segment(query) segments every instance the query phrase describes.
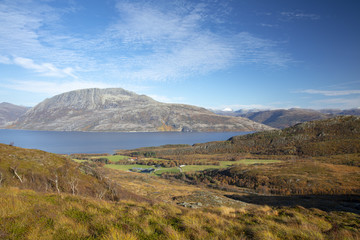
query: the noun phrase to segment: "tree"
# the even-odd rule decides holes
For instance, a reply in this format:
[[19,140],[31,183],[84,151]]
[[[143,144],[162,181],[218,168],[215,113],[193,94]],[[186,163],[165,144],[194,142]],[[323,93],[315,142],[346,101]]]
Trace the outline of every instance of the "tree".
[[13,166],[15,167],[10,167],[10,171],[16,176],[21,183],[23,183],[23,180],[22,179],[17,172],[17,166]]
[[2,183],[4,180],[5,179],[1,171],[0,173],[0,188],[2,185]]

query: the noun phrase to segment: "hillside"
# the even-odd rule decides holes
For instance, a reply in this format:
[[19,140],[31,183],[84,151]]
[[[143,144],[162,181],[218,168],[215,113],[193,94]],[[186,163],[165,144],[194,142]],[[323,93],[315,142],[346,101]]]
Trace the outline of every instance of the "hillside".
[[[316,198],[321,201],[312,200],[309,195],[302,199],[297,199],[295,207],[293,199],[241,193],[230,191],[209,190],[205,187],[181,184],[177,181],[161,179],[143,174],[111,171],[110,176],[105,170],[103,177],[97,168],[84,164],[78,164],[65,157],[36,150],[24,149],[0,144],[0,239],[148,239],[298,239],[358,239],[360,235],[359,214],[355,207],[358,198],[352,196],[341,197],[341,205],[322,196]],[[146,191],[159,201],[150,201],[136,194],[146,195]],[[202,204],[213,200],[215,206]],[[187,200],[194,207],[184,207]],[[226,202],[238,203],[228,207]],[[276,165],[272,165],[269,170],[271,173]],[[122,185],[133,192],[125,190]],[[309,205],[303,208],[304,202]],[[331,199],[339,198],[331,195]],[[242,168],[237,171],[244,172]],[[353,174],[350,170],[347,174]],[[354,201],[350,202],[349,197]]]
[[4,102],[3,102],[1,103],[0,104],[0,127],[4,127],[9,124],[10,124],[26,112],[29,108],[27,107],[20,106]]
[[41,192],[56,193],[67,193],[75,195],[87,196],[102,199],[114,200],[125,199],[131,199],[139,200],[143,199],[129,192],[105,177],[101,170],[94,165],[86,164],[80,165],[72,161],[68,158],[38,150],[27,149],[0,144],[0,187],[16,187],[24,189],[30,189]]
[[356,153],[360,152],[360,117],[350,116],[340,116],[333,118],[302,123],[294,126],[277,131],[265,132],[244,136],[236,136],[229,140],[238,151],[248,151],[259,154],[276,154],[316,156],[331,155],[349,153]]
[[197,209],[187,209],[168,204],[152,204],[129,201],[122,201],[118,203],[109,202],[76,196],[48,194],[43,194],[27,190],[0,188],[0,202],[2,206],[0,213],[0,238],[12,240],[19,239],[63,239],[146,240],[152,239],[156,240],[215,239],[242,239],[246,240],[255,239],[308,239],[312,240],[325,239],[358,239],[360,235],[359,215],[347,212],[328,212],[313,208],[293,207],[274,208],[267,206],[263,206],[245,209],[224,207]]
[[[263,132],[233,137],[227,141],[198,144],[191,146],[168,147],[148,149],[143,150],[151,151],[158,157],[174,160],[186,165],[194,161],[193,155],[198,159],[203,159],[223,161],[231,161],[235,164],[225,169],[211,167],[204,171],[191,173],[187,172],[173,174],[169,173],[162,177],[179,179],[192,184],[205,184],[219,189],[228,188],[228,185],[234,185],[241,188],[251,189],[259,194],[296,195],[303,195],[305,199],[310,195],[330,195],[326,199],[327,204],[334,196],[347,195],[360,195],[360,117],[350,116],[340,116],[335,118],[302,123],[286,129]],[[238,160],[247,158],[262,159],[270,164],[263,163],[251,165],[241,164]],[[284,161],[271,163],[273,158]],[[311,201],[316,201],[316,197],[308,197]],[[233,197],[242,201],[242,197]],[[298,205],[301,199],[295,199]]]
[[244,118],[217,115],[203,108],[188,105],[160,103],[144,95],[139,95],[119,88],[115,89],[85,89],[64,93],[45,100],[30,110],[13,124],[10,128],[19,129],[61,131],[119,131],[128,132],[132,131],[145,132],[170,131],[250,131],[270,130],[271,128]]
[[165,148],[161,147],[153,149],[146,149],[143,151],[154,151],[158,156],[204,154],[247,153],[259,155],[282,155],[305,156],[326,156],[339,154],[356,153],[360,153],[360,117],[352,116],[339,116],[334,118],[301,123],[291,127],[280,130],[265,131],[239,136],[235,136],[226,141],[222,141],[199,144],[195,144],[192,146],[182,146],[174,148]]

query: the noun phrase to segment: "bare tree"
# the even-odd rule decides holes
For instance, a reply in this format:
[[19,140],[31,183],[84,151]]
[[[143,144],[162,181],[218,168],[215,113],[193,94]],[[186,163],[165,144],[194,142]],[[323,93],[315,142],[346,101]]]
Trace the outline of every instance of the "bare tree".
[[17,166],[13,167],[10,167],[11,172],[16,176],[21,183],[23,183],[23,180],[22,179],[17,172]]
[[58,175],[56,172],[55,177],[54,179],[48,179],[51,181],[55,184],[55,187],[59,195],[61,193],[59,187]]
[[0,173],[0,188],[2,185],[2,183],[4,180],[5,179],[1,171]]
[[101,201],[105,195],[107,191],[106,189],[102,189],[98,188],[96,191],[96,195],[98,199],[99,198]]
[[73,195],[75,195],[76,191],[77,193],[78,191],[77,187],[79,182],[77,178],[73,176],[71,176],[68,181],[68,185],[69,184]]

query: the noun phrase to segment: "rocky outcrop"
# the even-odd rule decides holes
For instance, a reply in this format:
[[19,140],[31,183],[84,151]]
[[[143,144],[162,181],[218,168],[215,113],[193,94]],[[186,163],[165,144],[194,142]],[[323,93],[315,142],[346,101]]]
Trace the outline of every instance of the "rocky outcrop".
[[258,131],[271,129],[271,127],[254,122],[248,119],[228,116],[221,116],[199,107],[189,105],[177,104],[169,104],[158,102],[144,95],[139,95],[120,88],[114,88],[110,89],[85,89],[64,93],[45,100],[30,110],[15,122],[13,128],[20,129],[43,130],[68,131],[117,131],[128,132],[132,131],[143,132],[172,131]]

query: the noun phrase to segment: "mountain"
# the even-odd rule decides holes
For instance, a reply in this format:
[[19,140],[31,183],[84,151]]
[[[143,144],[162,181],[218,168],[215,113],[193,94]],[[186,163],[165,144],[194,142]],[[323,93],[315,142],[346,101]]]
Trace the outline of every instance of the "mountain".
[[235,111],[233,110],[230,111],[226,110],[227,111],[223,110],[209,109],[213,112],[220,115],[231,116],[240,116],[252,113],[263,111],[266,111],[263,109],[258,109],[252,108],[254,109],[240,109]]
[[254,112],[244,113],[239,112],[240,114],[236,116],[248,118],[256,122],[262,123],[275,128],[283,128],[291,126],[303,122],[324,119],[334,117],[333,114],[322,113],[316,110],[306,109],[293,108],[287,110],[283,109],[277,110],[270,110]]
[[255,109],[248,110],[244,109],[229,112],[225,111],[213,110],[217,114],[228,116],[238,116],[247,118],[256,122],[260,123],[276,128],[280,128],[280,129],[292,126],[298,123],[309,121],[331,118],[340,115],[351,115],[360,116],[360,109],[350,109],[346,110],[334,109],[327,109],[317,110],[307,109],[293,108],[291,109],[263,110]]
[[0,127],[3,127],[10,124],[14,121],[19,117],[25,113],[29,108],[27,107],[15,105],[10,103],[9,103],[4,102],[0,103]]
[[145,95],[139,95],[120,88],[111,88],[109,89],[86,89],[73,91],[61,94],[45,100],[34,107],[16,121],[12,127],[16,129],[67,131],[120,131],[129,132],[133,131],[142,132],[173,131],[252,131],[268,130],[272,128],[244,118],[217,115],[206,109],[194,106],[179,104],[169,104],[158,102]]

